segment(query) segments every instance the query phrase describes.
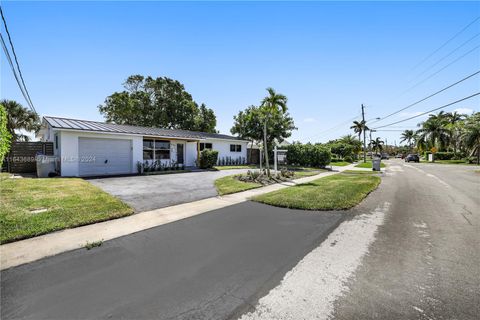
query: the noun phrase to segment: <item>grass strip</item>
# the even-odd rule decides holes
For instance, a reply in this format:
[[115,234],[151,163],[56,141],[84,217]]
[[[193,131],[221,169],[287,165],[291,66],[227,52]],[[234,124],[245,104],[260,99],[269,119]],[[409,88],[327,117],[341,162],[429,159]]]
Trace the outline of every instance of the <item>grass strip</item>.
[[352,208],[359,203],[371,192],[377,188],[381,181],[380,177],[374,175],[362,174],[345,174],[341,173],[315,180],[311,182],[290,187],[276,191],[254,197],[252,200],[274,206],[297,209],[312,210],[343,210]]

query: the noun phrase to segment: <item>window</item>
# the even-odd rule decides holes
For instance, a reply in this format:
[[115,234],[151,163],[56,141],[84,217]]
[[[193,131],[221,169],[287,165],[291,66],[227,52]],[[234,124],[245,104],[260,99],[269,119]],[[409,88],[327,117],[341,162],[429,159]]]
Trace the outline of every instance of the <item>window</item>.
[[153,160],[170,159],[170,143],[169,141],[149,139],[143,139],[143,160]]
[[58,136],[59,135],[55,134],[55,149],[58,149]]
[[230,147],[230,152],[241,152],[242,148],[242,146],[240,145],[231,144]]
[[205,149],[210,149],[211,151],[212,147],[212,143],[200,143],[200,151],[203,151]]

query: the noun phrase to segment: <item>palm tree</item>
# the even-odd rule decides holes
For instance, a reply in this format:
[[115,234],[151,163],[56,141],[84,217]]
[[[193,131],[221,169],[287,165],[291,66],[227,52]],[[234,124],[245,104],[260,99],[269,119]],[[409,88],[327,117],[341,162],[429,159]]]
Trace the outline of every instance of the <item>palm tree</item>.
[[0,103],[4,106],[7,113],[7,128],[10,133],[12,137],[12,141],[27,141],[30,139],[27,135],[16,132],[16,130],[21,130],[38,132],[41,125],[40,120],[38,114],[25,108],[17,102],[12,100],[8,100],[4,99]]
[[267,136],[267,123],[272,114],[285,113],[287,109],[287,97],[284,95],[276,93],[274,89],[270,87],[266,89],[268,92],[268,96],[263,99],[261,104],[261,108],[263,113],[264,121],[264,143],[265,161],[267,172],[267,174],[270,178],[270,173],[268,157]]
[[449,138],[449,147],[453,147],[454,154],[456,154],[460,140],[460,137],[462,133],[463,120],[467,117],[465,114],[460,114],[456,112],[444,114],[447,122],[445,126],[448,130]]
[[404,142],[406,141],[410,149],[411,147],[412,149],[412,142],[415,140],[416,134],[414,131],[415,130],[406,130],[401,134],[401,138],[400,142]]
[[442,150],[449,140],[449,132],[445,125],[445,120],[444,115],[440,114],[436,115],[431,115],[425,122],[421,123],[422,128],[417,131],[418,136],[420,141],[422,141],[431,147],[437,146]]
[[477,164],[480,164],[480,113],[477,113],[470,118],[465,127],[465,131],[462,137],[464,141],[466,147],[470,149],[472,155],[477,153]]
[[349,134],[340,138],[338,141],[345,144],[351,145],[356,156],[361,150],[361,142],[358,140],[357,140],[355,136],[351,134]]
[[375,140],[371,140],[370,143],[375,153],[380,153],[383,149],[384,141],[382,141],[378,136]]
[[363,121],[353,121],[353,125],[349,128],[352,129],[353,129],[356,134],[357,132],[359,139],[360,142],[361,140],[361,135],[364,131],[368,131],[369,129],[366,125],[366,121],[362,120]]

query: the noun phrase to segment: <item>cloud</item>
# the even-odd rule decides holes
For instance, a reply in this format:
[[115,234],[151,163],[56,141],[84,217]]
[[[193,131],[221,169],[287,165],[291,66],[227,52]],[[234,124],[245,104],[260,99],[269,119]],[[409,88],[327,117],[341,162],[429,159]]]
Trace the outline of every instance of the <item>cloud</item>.
[[467,108],[458,108],[452,111],[457,112],[460,114],[464,114],[471,115],[474,111],[474,110]]
[[303,119],[303,122],[308,123],[314,123],[318,121],[314,118],[308,117],[310,118],[307,118]]

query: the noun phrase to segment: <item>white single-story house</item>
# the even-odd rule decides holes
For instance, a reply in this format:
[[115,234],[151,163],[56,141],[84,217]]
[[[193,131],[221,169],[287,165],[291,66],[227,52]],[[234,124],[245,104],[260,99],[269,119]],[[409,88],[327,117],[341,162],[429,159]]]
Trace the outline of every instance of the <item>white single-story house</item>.
[[138,173],[137,164],[158,161],[165,165],[175,164],[187,167],[195,167],[201,150],[210,149],[218,151],[220,159],[224,158],[235,159],[242,163],[246,162],[248,141],[232,136],[221,134],[159,128],[122,125],[92,121],[45,116],[42,122],[42,127],[37,136],[44,142],[54,142],[54,154],[58,160],[58,171],[61,176],[90,176],[127,174]]

